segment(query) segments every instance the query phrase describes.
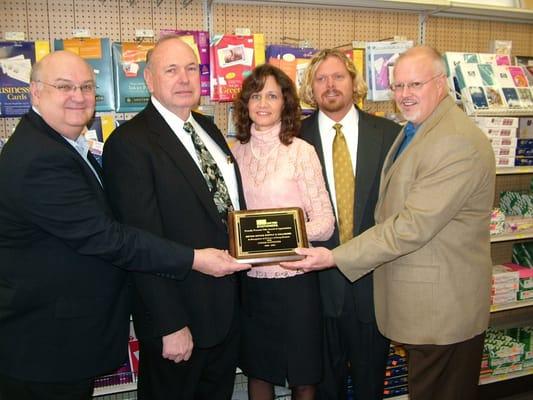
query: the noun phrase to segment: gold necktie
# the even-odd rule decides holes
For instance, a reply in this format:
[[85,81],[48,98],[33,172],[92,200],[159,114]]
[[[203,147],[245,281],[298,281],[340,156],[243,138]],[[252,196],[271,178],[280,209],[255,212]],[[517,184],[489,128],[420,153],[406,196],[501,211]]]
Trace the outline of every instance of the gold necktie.
[[346,141],[343,133],[341,124],[336,123],[333,127],[336,133],[333,143],[333,165],[339,228],[340,242],[344,243],[353,237],[354,211],[355,178],[353,173],[353,169],[350,155]]

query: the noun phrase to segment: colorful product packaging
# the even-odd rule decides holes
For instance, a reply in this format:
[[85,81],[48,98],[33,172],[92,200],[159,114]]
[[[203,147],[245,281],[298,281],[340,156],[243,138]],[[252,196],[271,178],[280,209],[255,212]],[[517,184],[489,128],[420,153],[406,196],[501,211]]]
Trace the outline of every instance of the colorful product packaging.
[[54,39],[54,50],[65,50],[73,52],[86,60],[92,67],[94,71],[96,79],[96,111],[114,111],[115,107],[114,96],[114,89],[112,71],[112,67],[111,44],[109,38],[91,38],[87,39]]
[[16,117],[25,114],[29,109],[31,105],[30,100],[30,78],[32,65],[50,52],[49,42],[45,41],[0,41],[0,117]]

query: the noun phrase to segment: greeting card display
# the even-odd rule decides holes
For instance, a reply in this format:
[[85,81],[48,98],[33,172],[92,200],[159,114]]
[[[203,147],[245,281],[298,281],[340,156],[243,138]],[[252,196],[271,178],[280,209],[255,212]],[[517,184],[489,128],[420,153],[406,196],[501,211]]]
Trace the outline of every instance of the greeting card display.
[[5,41],[0,41],[0,117],[14,117],[23,115],[29,110],[30,106],[30,87],[29,89],[31,69],[33,64],[49,53],[50,50],[48,41],[25,42]]
[[86,60],[92,67],[94,71],[96,79],[96,111],[114,111],[114,89],[112,71],[112,67],[111,44],[108,38],[93,38],[89,39],[54,39],[54,50],[65,50],[73,52]]
[[141,111],[145,106],[150,98],[150,94],[144,80],[144,71],[146,64],[146,54],[155,45],[152,43],[113,43],[112,47],[113,61],[113,71],[115,87],[116,111],[121,112],[134,112]]
[[178,36],[191,47],[197,56],[200,70],[201,94],[203,96],[208,96],[210,93],[210,62],[209,39],[209,33],[206,31],[186,30],[162,29],[160,32],[160,37],[171,35],[175,35]]
[[366,45],[366,76],[368,89],[367,99],[373,101],[387,101],[391,99],[392,95],[390,89],[390,84],[392,80],[392,69],[396,60],[400,54],[413,46],[413,41],[385,41],[381,42],[368,42]]
[[232,101],[240,91],[243,80],[249,75],[254,67],[265,63],[265,49],[264,38],[262,34],[255,34],[242,36],[238,35],[216,35],[212,37],[210,45],[211,65],[211,99],[217,101]]

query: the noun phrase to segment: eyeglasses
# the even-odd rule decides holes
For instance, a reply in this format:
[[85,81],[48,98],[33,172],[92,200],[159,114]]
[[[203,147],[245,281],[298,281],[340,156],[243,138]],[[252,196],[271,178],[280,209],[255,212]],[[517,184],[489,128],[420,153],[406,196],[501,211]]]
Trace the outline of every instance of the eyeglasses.
[[394,92],[399,92],[403,91],[406,86],[409,90],[415,90],[413,91],[419,90],[426,84],[435,79],[441,76],[442,76],[442,74],[438,74],[438,75],[432,77],[425,81],[417,81],[405,83],[394,83],[390,85],[390,90]]
[[80,92],[85,95],[94,94],[96,89],[96,85],[94,83],[90,82],[79,85],[76,85],[72,83],[63,83],[53,84],[38,80],[35,82],[38,82],[54,88],[61,92],[65,94],[69,94],[74,93],[76,89],[80,89]]

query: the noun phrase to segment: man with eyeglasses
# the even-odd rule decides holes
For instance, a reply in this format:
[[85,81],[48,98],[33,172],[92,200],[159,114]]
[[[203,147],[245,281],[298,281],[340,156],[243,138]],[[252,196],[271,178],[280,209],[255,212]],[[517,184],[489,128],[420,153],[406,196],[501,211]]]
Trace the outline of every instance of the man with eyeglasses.
[[219,277],[244,269],[222,250],[208,249],[196,250],[117,223],[113,218],[104,189],[99,165],[87,150],[87,146],[81,133],[93,115],[95,107],[95,84],[92,69],[83,59],[72,53],[60,51],[46,56],[33,67],[30,86],[32,109],[23,117],[0,154],[0,300],[0,400],[84,400],[92,398],[94,376],[111,372],[126,360],[129,329],[129,300],[127,270],[149,273],[159,272],[160,279],[185,279],[194,270]]
[[400,55],[395,65],[393,90],[395,102],[408,122],[391,148],[384,163],[376,212],[376,225],[353,239],[331,251],[324,248],[298,249],[299,253],[308,256],[303,261],[283,264],[289,268],[301,268],[306,271],[325,268],[335,265],[353,282],[374,270],[374,295],[378,327],[386,337],[405,345],[408,355],[408,375],[410,400],[467,400],[476,399],[484,335],[489,321],[491,269],[490,243],[488,227],[494,192],[495,176],[494,154],[487,138],[459,108],[448,94],[444,63],[439,53],[430,47],[418,46]]

